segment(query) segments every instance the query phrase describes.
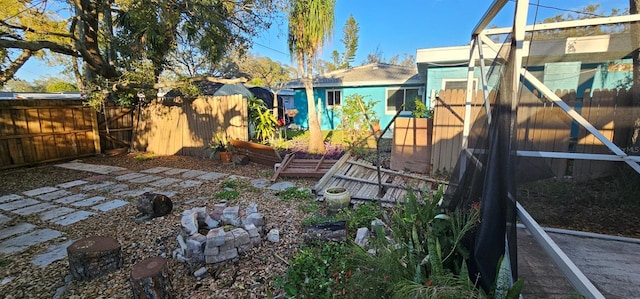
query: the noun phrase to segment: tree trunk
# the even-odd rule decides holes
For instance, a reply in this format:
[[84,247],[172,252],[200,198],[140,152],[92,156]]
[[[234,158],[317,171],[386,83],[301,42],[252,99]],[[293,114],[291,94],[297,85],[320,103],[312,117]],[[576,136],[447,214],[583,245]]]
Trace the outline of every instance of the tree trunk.
[[67,249],[70,271],[73,277],[78,280],[89,280],[100,277],[108,273],[121,268],[123,264],[121,246],[116,240],[108,237],[94,236],[78,240],[70,245]]
[[135,264],[131,272],[130,279],[131,289],[132,287],[133,298],[159,299],[174,298],[168,266],[166,259],[159,257],[151,257]]
[[[308,116],[308,122],[310,135],[308,148],[308,152],[313,153],[324,153],[326,150],[323,139],[315,103],[312,80],[312,69],[311,62],[307,62],[306,72],[303,76],[303,82],[305,87],[305,91],[307,96]],[[299,65],[303,65],[304,61],[299,61]]]

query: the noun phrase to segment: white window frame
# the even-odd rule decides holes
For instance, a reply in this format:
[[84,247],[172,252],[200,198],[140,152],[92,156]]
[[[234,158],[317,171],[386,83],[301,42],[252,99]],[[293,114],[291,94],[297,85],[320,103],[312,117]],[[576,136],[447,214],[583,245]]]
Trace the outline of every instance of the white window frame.
[[[465,88],[464,88],[466,91],[466,85],[467,79],[465,78],[460,78],[456,79],[450,78],[443,78],[442,81],[441,90],[445,90],[446,84],[449,82],[465,82]],[[473,80],[473,90],[477,90],[478,86],[478,80],[479,79],[475,78]]]
[[[325,102],[327,109],[340,108],[342,107],[342,90],[338,89],[327,89],[325,92]],[[332,105],[329,104],[329,92],[334,93],[334,104]],[[339,92],[340,97],[339,98],[340,105],[335,105],[335,92]]]
[[394,109],[389,109],[389,106],[387,105],[389,97],[389,92],[391,91],[395,91],[402,90],[404,93],[403,98],[403,104],[406,103],[407,98],[406,97],[406,90],[417,90],[417,95],[421,97],[422,100],[424,100],[424,96],[425,95],[421,94],[420,95],[421,87],[417,86],[413,87],[402,87],[386,88],[385,95],[385,100],[384,104],[385,108],[385,114],[392,115],[393,115],[397,112],[394,105]]

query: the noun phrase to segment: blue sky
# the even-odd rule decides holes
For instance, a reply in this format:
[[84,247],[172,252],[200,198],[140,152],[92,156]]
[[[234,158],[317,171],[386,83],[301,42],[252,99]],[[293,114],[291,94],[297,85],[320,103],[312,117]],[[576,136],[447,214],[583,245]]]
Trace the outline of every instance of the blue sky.
[[[415,55],[418,49],[435,47],[454,46],[468,44],[471,32],[494,1],[490,0],[389,0],[376,1],[368,0],[336,0],[335,32],[332,39],[325,45],[321,57],[328,61],[333,50],[344,51],[342,41],[342,29],[348,17],[352,14],[359,25],[359,44],[354,64],[360,64],[367,56],[378,49],[386,60],[398,54],[402,59],[403,54]],[[283,17],[268,30],[256,38],[252,53],[269,57],[273,60],[292,65],[288,52],[287,39],[287,20]],[[589,4],[599,3],[607,13],[612,8],[627,8],[629,0],[530,0],[531,3],[538,3],[542,6],[553,7],[558,9],[539,7],[537,13],[537,22],[547,17],[562,13],[566,10],[577,10]],[[38,63],[33,59],[16,74],[18,78],[31,81],[45,74],[56,76],[58,71],[54,68]],[[515,2],[510,0],[503,10],[491,24],[501,27],[511,27]],[[536,12],[536,6],[530,6],[528,24],[533,23]]]

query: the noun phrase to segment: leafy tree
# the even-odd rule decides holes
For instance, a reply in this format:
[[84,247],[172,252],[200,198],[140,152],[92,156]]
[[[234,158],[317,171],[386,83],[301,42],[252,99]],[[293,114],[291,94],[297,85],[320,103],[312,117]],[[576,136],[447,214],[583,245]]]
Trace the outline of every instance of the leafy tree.
[[297,64],[298,72],[305,87],[307,99],[309,128],[310,136],[308,151],[312,153],[325,152],[326,149],[324,145],[314,98],[312,78],[314,61],[326,38],[330,37],[334,26],[335,0],[291,0],[289,8],[289,34],[288,41],[289,49]]
[[331,71],[339,69],[345,69],[350,67],[354,60],[358,45],[359,35],[358,37],[359,30],[359,26],[354,17],[350,15],[345,24],[343,28],[343,37],[341,41],[343,42],[345,48],[345,52],[341,55],[336,49],[332,53],[332,62],[325,62],[325,71]]
[[286,65],[274,61],[267,57],[255,57],[251,55],[247,55],[240,63],[240,69],[252,80],[248,81],[254,85],[267,87],[274,94],[274,101],[273,106],[275,115],[279,115],[277,113],[278,106],[277,95],[293,77],[294,69]]
[[[157,82],[159,76],[167,66],[170,54],[180,49],[179,44],[186,44],[196,47],[208,62],[217,63],[232,49],[245,49],[250,42],[250,38],[269,25],[273,12],[282,2],[266,0],[215,0],[80,0],[54,2],[59,5],[39,5],[20,0],[5,0],[0,15],[0,53],[3,57],[0,83],[6,81],[19,67],[10,68],[8,57],[18,57],[19,50],[24,54],[21,59],[14,59],[17,64],[26,57],[45,50],[81,60],[73,67],[74,73],[82,75],[92,82],[90,88],[112,89],[108,85],[124,87],[136,85],[150,87],[147,82]],[[132,76],[124,76],[136,70],[149,77],[139,82],[128,81]],[[69,17],[65,19],[53,12],[60,9],[60,5],[66,5]],[[150,61],[151,69],[134,69]],[[78,63],[82,63],[85,69],[81,72]]]
[[27,81],[20,79],[12,79],[4,83],[2,90],[4,91],[13,92],[38,92],[41,90],[38,90],[39,87]]
[[53,92],[51,93],[58,92],[63,92],[78,91],[78,88],[74,85],[70,83],[61,81],[59,81],[45,87],[46,92]]
[[[547,30],[538,31],[533,34],[527,34],[526,39],[543,40],[581,36],[596,35],[618,33],[628,30],[628,26],[620,24],[613,24],[611,25],[588,26],[568,28]],[[580,20],[606,16],[616,16],[626,14],[626,10],[614,8],[609,12],[602,10],[600,4],[591,4],[582,8],[575,12],[571,12],[563,14],[559,14],[551,17],[545,18],[541,23],[552,23],[566,21]]]

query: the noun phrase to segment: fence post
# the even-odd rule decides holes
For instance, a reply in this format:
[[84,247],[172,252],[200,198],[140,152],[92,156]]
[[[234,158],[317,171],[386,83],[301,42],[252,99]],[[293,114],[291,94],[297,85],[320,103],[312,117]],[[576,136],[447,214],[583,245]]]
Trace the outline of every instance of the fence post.
[[93,134],[93,138],[95,151],[96,154],[100,154],[101,152],[100,138],[99,131],[97,116],[99,114],[94,109],[89,107],[88,109],[90,110],[91,114],[91,121]]

